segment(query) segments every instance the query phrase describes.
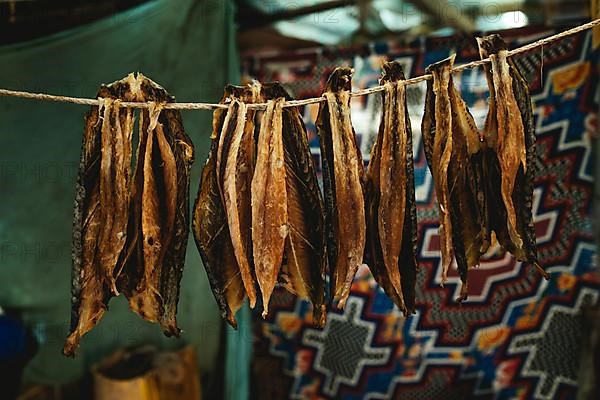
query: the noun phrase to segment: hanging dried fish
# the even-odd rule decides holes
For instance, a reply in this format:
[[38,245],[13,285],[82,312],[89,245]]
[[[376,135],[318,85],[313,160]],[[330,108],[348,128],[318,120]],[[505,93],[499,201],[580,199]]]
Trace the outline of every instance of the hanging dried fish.
[[[284,259],[280,274],[279,280],[286,289],[302,298],[308,298],[313,304],[313,324],[322,327],[325,323],[325,301],[324,297],[326,265],[323,202],[308,142],[306,129],[298,109],[294,107],[289,107],[282,110],[282,128],[285,168],[287,203],[287,209],[289,232],[285,242]],[[263,96],[269,100],[280,98],[293,100],[279,83],[272,83],[263,85]]]
[[175,110],[162,110],[162,104],[175,101],[162,87],[139,73],[137,81],[141,91],[141,99],[155,103],[153,107],[140,113],[140,128],[138,149],[132,194],[131,223],[137,233],[131,235],[130,248],[123,260],[125,276],[122,286],[132,309],[146,320],[159,323],[166,336],[178,336],[180,332],[176,322],[177,305],[189,230],[189,178],[194,155],[193,144],[184,131],[180,112]]
[[288,199],[286,184],[286,173],[282,135],[282,106],[285,100],[280,98],[275,100],[269,100],[267,108],[262,118],[258,142],[256,166],[251,188],[252,194],[252,231],[253,251],[256,277],[262,293],[263,305],[263,318],[267,316],[270,297],[275,286],[282,263],[286,240],[289,232],[287,203]]
[[106,99],[102,121],[101,138],[102,154],[100,172],[100,211],[102,215],[103,228],[98,239],[98,252],[102,268],[106,269],[106,276],[109,280],[109,284],[114,295],[118,295],[116,284],[116,278],[113,273],[116,264],[125,244],[128,220],[129,192],[130,176],[131,172],[132,138],[134,120],[133,109],[125,109],[121,110],[119,106],[120,100]]
[[161,110],[160,106],[150,110],[148,127],[145,132],[141,132],[139,136],[146,135],[145,144],[138,165],[142,167],[143,183],[141,190],[141,237],[143,272],[141,279],[134,291],[129,297],[131,308],[143,318],[153,322],[157,322],[162,311],[162,301],[159,288],[162,266],[166,250],[170,243],[174,226],[175,211],[176,205],[177,174],[174,155],[166,142],[163,131],[158,125],[158,119]]
[[486,182],[487,214],[489,235],[493,231],[500,244],[520,261],[527,262],[534,265],[547,280],[548,275],[538,263],[535,230],[532,214],[533,182],[535,176],[536,140],[531,102],[527,82],[513,61],[508,56],[507,45],[500,36],[496,34],[477,39],[481,56],[490,58],[492,64],[485,67],[490,93],[489,110],[485,125],[485,150],[484,167]]
[[[260,99],[260,84],[254,82],[245,92],[242,99],[245,102],[238,102],[235,124],[231,119],[227,125],[235,128],[232,132],[227,130],[225,135],[221,135],[219,144],[221,153],[227,155],[226,159],[222,157],[216,164],[223,166],[224,174],[217,177],[218,182],[222,182],[221,186],[231,239],[234,251],[246,292],[249,299],[250,307],[254,308],[256,301],[255,279],[253,275],[253,264],[251,234],[252,236],[251,187],[255,164],[254,111],[247,109],[246,103],[253,103]],[[229,148],[223,149],[222,142],[229,142]],[[224,137],[231,134],[231,138]]]
[[406,102],[405,79],[401,64],[397,62],[384,63],[384,73],[380,82],[385,88],[383,99],[383,113],[378,135],[371,154],[366,180],[367,252],[371,268],[376,280],[401,311],[407,314],[413,311],[416,279],[416,241],[417,237],[416,205],[414,189],[414,173],[412,141],[412,135]]
[[174,110],[163,110],[161,114],[157,128],[159,140],[161,140],[161,123],[163,133],[174,155],[176,172],[176,191],[174,229],[171,234],[172,238],[170,245],[165,251],[162,270],[159,281],[159,289],[162,299],[163,311],[160,317],[159,322],[164,333],[168,336],[179,336],[180,331],[177,327],[176,317],[180,291],[180,283],[182,278],[189,235],[190,217],[189,213],[190,205],[189,193],[190,185],[191,168],[194,161],[194,144],[185,132],[180,111]]
[[232,327],[237,328],[237,322],[234,316],[241,306],[245,297],[244,285],[234,251],[230,234],[225,207],[217,178],[218,174],[217,157],[225,139],[221,140],[221,136],[230,134],[236,125],[240,102],[231,100],[241,98],[244,90],[228,85],[221,100],[221,104],[229,103],[228,110],[216,109],[213,115],[213,124],[212,143],[208,158],[202,172],[198,196],[195,203],[192,225],[195,241],[199,251],[214,295],[222,316]]
[[352,282],[358,267],[362,264],[365,245],[366,228],[363,187],[362,188],[364,169],[361,153],[357,145],[350,115],[350,96],[352,68],[338,68],[330,75],[324,94],[326,101],[321,103],[317,120],[317,124],[320,141],[323,170],[323,180],[325,196],[327,247],[332,294],[339,307],[343,307],[349,295]]
[[72,309],[71,322],[71,332],[65,344],[63,351],[65,355],[73,356],[82,336],[94,327],[106,311],[109,298],[119,293],[115,283],[120,272],[115,266],[125,246],[128,225],[127,209],[129,205],[129,182],[131,159],[131,141],[134,119],[132,109],[120,109],[119,99],[130,100],[136,96],[137,87],[133,74],[126,78],[102,87],[97,96],[102,99],[102,107],[93,107],[86,115],[79,174],[77,179],[73,231]]
[[427,70],[433,74],[433,82],[428,81],[425,109],[422,127],[426,156],[433,176],[440,208],[440,234],[442,251],[443,283],[447,277],[447,272],[454,256],[456,260],[460,276],[463,284],[459,301],[465,300],[468,294],[467,275],[468,269],[479,265],[481,253],[485,247],[484,198],[481,174],[481,146],[477,129],[473,118],[453,83],[451,72],[454,60],[454,56],[429,66]]

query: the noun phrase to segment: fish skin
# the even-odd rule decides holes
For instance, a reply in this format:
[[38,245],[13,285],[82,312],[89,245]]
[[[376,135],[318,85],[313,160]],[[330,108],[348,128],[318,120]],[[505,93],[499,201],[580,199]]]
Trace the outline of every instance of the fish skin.
[[523,122],[512,89],[512,78],[509,72],[509,67],[506,61],[506,51],[502,51],[495,55],[491,55],[494,85],[497,98],[497,105],[503,105],[497,108],[498,139],[497,146],[497,154],[502,172],[501,179],[501,192],[508,218],[508,229],[511,240],[517,248],[522,248],[523,241],[517,229],[516,211],[512,196],[515,186],[516,177],[520,167],[526,169],[524,134]]
[[489,246],[485,242],[486,238],[485,217],[484,219],[485,204],[481,171],[481,160],[482,144],[475,122],[458,90],[452,84],[449,91],[453,117],[453,125],[452,132],[454,144],[449,170],[451,184],[451,196],[454,252],[462,283],[461,294],[457,301],[465,301],[468,296],[468,269],[479,266],[483,248]]
[[141,112],[143,123],[140,127],[140,146],[144,143],[146,149],[143,160],[139,158],[134,176],[136,197],[132,206],[133,218],[138,220],[133,224],[141,229],[136,238],[137,256],[130,263],[128,270],[133,279],[125,284],[125,293],[133,310],[146,320],[159,323],[165,336],[177,336],[181,333],[176,321],[177,306],[189,231],[189,182],[191,166],[194,156],[193,144],[184,132],[180,112],[175,110],[163,110],[161,105],[175,100],[163,88],[143,75],[138,74],[138,83],[145,101],[153,102],[157,105]]
[[100,145],[97,141],[100,136],[98,108],[96,107],[86,117],[86,124],[81,157],[79,174],[76,187],[76,197],[73,242],[72,297],[71,332],[67,339],[62,352],[67,356],[73,356],[82,336],[93,328],[102,317],[107,308],[108,301],[111,296],[110,288],[104,285],[104,276],[94,260],[97,243],[97,238],[101,230],[101,221],[99,183]]
[[337,301],[338,307],[343,308],[350,292],[351,283],[358,268],[362,263],[366,242],[366,229],[363,179],[364,181],[364,167],[350,119],[350,96],[352,68],[338,68],[330,75],[324,95],[326,101],[321,103],[317,120],[317,125],[320,141],[323,164],[323,176],[325,199],[327,246],[333,302]]
[[[384,121],[384,125],[379,174],[380,174],[380,192],[378,230],[384,264],[389,279],[395,291],[401,296],[402,292],[400,272],[398,266],[403,237],[404,217],[406,202],[405,192],[399,189],[405,184],[406,144],[405,132],[399,133],[397,128],[405,126],[405,103],[397,98],[405,96],[405,88],[403,83],[394,83],[389,82],[384,84],[385,90],[384,113],[387,117]],[[401,310],[405,307],[402,301]]]
[[134,294],[129,298],[131,309],[150,322],[159,322],[164,311],[163,297],[160,289],[163,269],[171,267],[165,264],[165,256],[173,238],[175,227],[175,217],[177,205],[177,171],[175,157],[165,136],[163,125],[158,120],[161,110],[150,110],[150,122],[148,126],[143,168],[144,179],[142,191],[142,245],[144,272],[142,280],[138,284]]
[[[189,191],[191,167],[194,161],[194,147],[192,141],[185,132],[180,111],[176,110],[162,110],[159,116],[156,133],[159,139],[159,146],[164,145],[162,152],[168,156],[167,145],[171,150],[175,159],[176,177],[176,190],[167,195],[167,199],[176,194],[175,202],[176,208],[172,226],[167,224],[169,235],[172,239],[161,255],[162,267],[158,281],[160,296],[162,300],[162,312],[159,316],[159,321],[163,333],[167,336],[179,336],[180,330],[177,326],[176,317],[180,291],[180,283],[182,278],[189,233]],[[146,100],[157,102],[174,102],[175,98],[160,86],[151,80],[139,74],[138,79]],[[167,143],[161,141],[161,130]]]
[[[285,245],[284,260],[279,278],[287,290],[299,296],[310,300],[313,307],[313,324],[318,327],[323,327],[326,319],[325,286],[326,263],[323,201],[307,138],[307,132],[301,116],[297,108],[285,108],[282,112],[282,129],[285,165],[289,232]],[[264,98],[271,100],[276,98],[293,99],[278,82],[263,84]]]
[[[119,270],[114,266],[102,265],[98,251],[101,232],[106,228],[104,218],[105,213],[101,212],[101,199],[100,188],[102,156],[102,125],[99,106],[93,106],[86,115],[79,169],[76,186],[73,226],[72,271],[72,301],[70,333],[67,338],[63,350],[64,355],[73,357],[82,337],[94,327],[102,317],[107,308],[108,301],[114,294],[112,285],[113,279],[117,279]],[[135,97],[134,76],[130,75],[125,78],[108,85],[102,85],[97,95],[99,98],[116,100],[121,99],[127,101]],[[129,138],[127,130],[133,125],[132,113],[118,113],[118,120],[121,127],[121,134],[125,130],[121,147],[123,160],[119,165],[126,169],[127,150],[131,144],[126,142]],[[113,101],[109,101],[110,105],[106,113],[110,116]],[[117,223],[117,230],[121,228]],[[116,252],[118,248],[110,250]]]
[[[440,190],[449,203],[443,205],[440,201],[440,211],[447,210],[447,215],[442,214],[442,218],[449,217],[449,228],[440,232],[442,243],[451,242],[451,254],[455,258],[462,284],[461,294],[457,301],[465,301],[468,296],[468,270],[479,265],[482,252],[488,246],[485,216],[485,194],[483,188],[482,166],[483,146],[475,122],[459,92],[454,86],[450,73],[453,63],[453,58],[449,58],[427,68],[434,76],[434,82],[428,86],[428,94],[426,98],[426,110],[422,126],[424,134],[426,156],[430,165],[436,186],[436,190]],[[435,169],[435,164],[438,160],[435,151],[435,144],[432,145],[432,134],[437,136],[439,125],[444,127],[452,142],[451,155],[445,170]],[[436,108],[440,99],[450,107],[450,122],[445,124],[446,116],[442,116]],[[445,269],[443,278],[445,281],[447,267],[452,260],[444,259],[444,255],[447,250],[443,248],[442,256]],[[443,89],[434,93],[434,85],[444,85]],[[444,179],[448,179],[445,188],[440,183]],[[447,76],[442,84],[440,76]]]
[[454,116],[453,121],[454,125],[453,130],[454,136],[460,138],[460,144],[454,145],[453,161],[453,169],[463,171],[464,181],[458,188],[455,182],[453,192],[458,195],[457,199],[461,199],[467,203],[468,207],[463,207],[463,212],[469,212],[469,215],[474,215],[469,233],[462,234],[476,241],[472,250],[467,251],[468,258],[472,260],[470,266],[478,265],[483,239],[485,235],[485,226],[483,222],[483,211],[485,207],[483,200],[484,193],[482,188],[481,163],[482,144],[479,139],[479,133],[474,120],[459,92],[456,88],[451,87],[450,96]]
[[[367,223],[367,245],[368,263],[377,282],[406,316],[414,310],[417,262],[416,261],[416,205],[414,189],[414,167],[412,143],[412,135],[406,102],[405,87],[397,82],[405,79],[401,64],[397,62],[386,62],[383,66],[384,72],[380,82],[386,89],[384,96],[384,109],[378,135],[372,150],[369,164],[366,175],[365,196]],[[404,204],[397,209],[402,213],[401,217],[387,214],[387,218],[396,221],[396,238],[389,238],[380,234],[381,226],[378,222],[386,218],[386,214],[380,212],[382,206],[380,201],[386,192],[399,187],[404,188],[397,194],[403,199],[391,203]],[[384,261],[382,245],[393,240],[397,248],[397,255],[393,265],[398,275],[396,285],[392,284],[392,280]],[[388,147],[387,163],[392,165],[390,173],[397,179],[393,183],[389,178],[386,186],[382,185],[382,151],[382,146]],[[384,139],[386,135],[398,143],[394,146]]]
[[[533,264],[545,278],[549,280],[549,276],[538,263],[535,230],[532,214],[533,188],[536,165],[536,140],[531,101],[526,80],[512,59],[508,55],[508,47],[500,35],[496,34],[477,39],[481,57],[490,57],[492,64],[485,67],[490,94],[489,110],[484,131],[488,149],[484,161],[484,169],[486,181],[495,183],[486,186],[488,205],[489,235],[493,232],[504,249],[512,253],[517,260]],[[517,151],[511,151],[511,147],[517,147]],[[506,123],[508,114],[511,122]]]
[[[404,228],[402,246],[400,254],[399,261],[402,288],[406,314],[410,314],[414,312],[415,305],[416,277],[418,266],[416,255],[418,242],[417,233],[417,214],[415,193],[414,172],[414,163],[412,133],[410,118],[406,104],[404,109],[405,115],[404,115],[406,138],[405,144],[406,148],[404,152],[405,156],[406,170],[405,196],[406,200],[404,222]],[[381,80],[388,80],[405,79],[401,64],[397,62],[392,62],[383,64],[384,74]]]
[[102,151],[100,173],[100,210],[103,223],[98,242],[98,253],[100,265],[105,271],[105,276],[114,296],[119,294],[116,284],[115,267],[118,259],[125,245],[128,220],[129,194],[129,176],[131,168],[131,143],[133,127],[133,109],[127,108],[121,109],[119,100],[105,99],[101,131]]
[[[526,153],[526,167],[524,172],[522,168],[516,178],[515,193],[513,196],[515,204],[521,204],[517,211],[518,230],[523,241],[524,249],[523,259],[539,268],[537,250],[536,235],[532,212],[533,200],[534,182],[537,171],[536,164],[536,136],[533,115],[532,104],[528,88],[528,84],[522,74],[511,59],[507,59],[513,78],[513,89],[516,101],[522,117],[525,133],[524,142]],[[543,270],[539,271],[548,279],[549,277]]]
[[281,98],[274,100],[269,100],[266,110],[262,118],[258,141],[256,166],[251,186],[252,206],[252,236],[254,261],[256,277],[262,293],[263,307],[262,317],[267,317],[270,298],[276,284],[284,255],[285,243],[289,233],[287,206],[286,174],[282,134],[282,106],[285,100]]
[[[489,187],[489,201],[500,207],[490,208],[493,229],[500,243],[513,253],[522,253],[522,239],[517,229],[515,204],[511,196],[520,166],[525,166],[523,154],[526,150],[523,142],[524,132],[523,120],[520,111],[515,112],[516,102],[512,88],[512,79],[509,72],[511,68],[508,64],[506,58],[506,45],[498,35],[491,35],[485,38],[478,38],[479,49],[481,56],[490,57],[491,63],[485,67],[490,93],[489,109],[486,121],[484,137],[490,151],[488,152],[487,169],[491,177],[500,184],[497,188]],[[509,147],[520,147],[519,152],[510,151]],[[505,55],[501,61],[498,57],[501,51]],[[513,116],[508,124],[508,112]],[[502,204],[498,204],[498,194]]]
[[[166,269],[163,269],[159,283],[159,289],[162,298],[163,312],[160,316],[159,322],[164,333],[168,336],[179,336],[180,331],[177,327],[176,317],[180,291],[180,283],[182,278],[189,234],[190,218],[189,212],[190,206],[189,194],[191,170],[195,157],[195,151],[193,143],[190,138],[185,132],[182,120],[181,113],[176,110],[164,110],[159,127],[159,146],[162,140],[160,133],[164,133],[166,141],[164,145],[168,144],[173,151],[175,166],[177,172],[176,191],[173,229],[169,234],[172,240],[162,256]],[[168,136],[166,132],[172,133]]]
[[[237,329],[236,312],[241,308],[246,294],[239,267],[236,260],[230,235],[225,208],[217,177],[217,157],[221,136],[228,110],[216,109],[213,115],[213,130],[211,147],[208,158],[202,170],[201,178],[193,213],[192,228],[196,245],[200,253],[208,278],[210,286],[223,318],[233,327]],[[228,84],[220,103],[225,104],[235,98],[240,98],[243,94],[243,89]]]
[[[233,100],[238,106],[237,118],[228,150],[222,185],[224,201],[232,245],[251,308],[255,308],[256,300],[255,279],[253,275],[253,261],[251,235],[252,231],[251,196],[250,190],[254,169],[254,154],[255,150],[254,133],[254,112],[247,109],[247,104]],[[258,100],[260,92],[250,90],[250,95],[244,99],[252,102]]]
[[[140,238],[142,233],[142,204],[144,180],[144,162],[148,138],[149,114],[142,111],[139,115],[138,138],[138,147],[136,153],[136,162],[134,167],[133,178],[131,182],[130,196],[129,221],[126,248],[119,261],[120,265],[119,268],[122,272],[118,278],[117,285],[119,289],[128,299],[133,297],[139,283],[144,277],[144,267],[143,242]],[[141,95],[138,99],[142,99]]]
[[230,238],[224,209],[216,180],[216,151],[217,143],[214,139],[207,162],[203,168],[198,195],[195,203],[192,224],[195,241],[201,256],[213,294],[217,302],[222,316],[233,328],[237,328],[236,313],[242,306],[245,296],[244,287],[234,254]]
[[[484,150],[482,159],[483,169],[486,211],[485,215],[486,223],[486,240],[491,243],[492,234],[494,234],[499,243],[508,251],[513,253],[515,249],[510,239],[506,222],[507,220],[506,210],[502,199],[501,190],[501,177],[500,166],[496,151],[498,136],[496,97],[491,65],[486,63],[483,67],[486,75],[490,96],[488,104],[488,110],[483,131]],[[477,41],[481,58],[487,58],[492,51],[498,46],[505,48],[506,44],[496,40],[490,35],[488,41],[477,37]]]
[[143,157],[143,182],[141,199],[142,203],[141,225],[142,231],[142,260],[144,268],[142,278],[138,284],[134,293],[129,299],[131,308],[143,318],[156,323],[161,312],[162,302],[158,291],[156,279],[160,272],[160,256],[162,252],[163,240],[162,207],[159,197],[155,174],[160,173],[160,169],[153,168],[160,163],[156,158],[160,157],[154,146],[155,134],[152,125],[156,126],[157,121],[153,124],[151,120],[146,132],[147,136]]
[[427,160],[433,159],[433,139],[435,136],[436,131],[435,122],[435,101],[436,97],[433,88],[433,80],[426,80],[426,90],[424,108],[424,112],[421,125],[421,129],[424,136],[426,136],[423,142],[425,155]]
[[223,188],[226,164],[229,154],[229,152],[235,131],[239,127],[239,122],[245,120],[245,114],[240,115],[245,109],[241,110],[243,103],[234,100],[229,105],[219,137],[216,159],[216,177],[223,204],[225,204],[224,192],[224,188]]
[[[426,105],[422,125],[423,139],[425,143],[425,153],[434,181],[440,212],[440,226],[439,231],[441,243],[442,263],[442,285],[447,279],[447,273],[453,258],[452,227],[450,208],[450,192],[448,182],[448,170],[452,153],[452,113],[448,89],[451,82],[450,68],[455,56],[451,56],[449,59],[430,65],[427,69],[433,76],[433,82],[427,86]],[[433,109],[429,108],[433,103]]]
[[336,271],[338,244],[337,246],[338,228],[336,222],[338,218],[338,210],[336,206],[335,181],[333,174],[333,159],[332,138],[330,132],[329,113],[328,108],[321,103],[316,124],[319,138],[322,170],[322,176],[324,196],[325,222],[326,253],[327,257],[327,272],[329,276],[329,288],[327,292],[329,305],[333,304],[336,291]]

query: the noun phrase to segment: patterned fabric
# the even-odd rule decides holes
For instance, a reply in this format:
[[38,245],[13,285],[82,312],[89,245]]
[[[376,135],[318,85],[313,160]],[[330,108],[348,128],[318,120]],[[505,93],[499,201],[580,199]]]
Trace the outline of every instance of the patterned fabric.
[[[408,100],[415,145],[414,151],[419,227],[419,264],[416,314],[406,320],[376,284],[365,265],[359,271],[345,310],[332,310],[324,330],[311,327],[311,305],[281,290],[275,292],[267,321],[254,316],[255,350],[252,374],[253,394],[260,399],[401,399],[575,398],[582,336],[581,310],[600,301],[600,283],[596,271],[591,212],[593,181],[593,160],[591,142],[597,123],[597,54],[591,51],[589,33],[563,39],[550,47],[539,50],[520,56],[516,60],[530,82],[538,142],[538,171],[533,204],[540,260],[553,278],[547,282],[531,267],[518,262],[498,248],[492,250],[479,268],[470,272],[470,299],[461,305],[454,302],[460,291],[458,272],[451,271],[447,284],[442,288],[437,209],[431,176],[425,161],[420,131],[425,85],[409,86]],[[453,38],[431,40],[402,47],[385,44],[363,49],[328,51],[247,60],[247,69],[260,81],[282,80],[297,99],[318,95],[329,73],[337,65],[355,66],[355,89],[377,85],[382,58],[401,60],[410,76],[421,75],[428,64],[458,51],[457,64],[479,58],[471,42]],[[380,95],[354,98],[352,108],[354,126],[366,163],[378,128],[381,104]],[[482,68],[454,76],[480,128],[487,112],[487,85]],[[528,30],[504,34],[512,48],[553,32]],[[315,132],[316,106],[308,106],[304,111],[315,161],[319,165],[319,150]]]

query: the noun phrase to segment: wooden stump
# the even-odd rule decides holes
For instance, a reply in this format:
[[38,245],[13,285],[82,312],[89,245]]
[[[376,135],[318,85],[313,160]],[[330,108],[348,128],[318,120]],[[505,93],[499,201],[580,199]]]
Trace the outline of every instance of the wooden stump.
[[195,352],[192,347],[187,347],[177,352],[157,352],[152,348],[147,347],[134,350],[120,350],[94,367],[92,371],[94,378],[94,400],[111,400],[115,399],[132,400],[201,400],[201,390]]

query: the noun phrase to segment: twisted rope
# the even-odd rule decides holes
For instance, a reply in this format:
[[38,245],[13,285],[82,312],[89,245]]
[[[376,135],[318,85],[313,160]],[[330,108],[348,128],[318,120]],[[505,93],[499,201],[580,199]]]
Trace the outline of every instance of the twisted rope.
[[[82,105],[97,106],[101,102],[97,99],[72,97],[12,90],[0,89],[0,96],[14,97],[52,102],[62,102]],[[531,43],[509,51],[507,55],[512,56],[524,53],[559,40],[565,37],[576,34],[594,27],[600,25],[600,18],[587,23],[559,33],[541,39]],[[164,104],[164,109],[181,110],[205,110],[226,109],[229,107],[224,104],[202,103],[179,103],[176,102]],[[318,97],[301,100],[294,100],[285,102],[282,107],[296,107],[319,103],[325,101],[325,97]],[[485,58],[457,66],[452,69],[453,73],[462,71],[480,66],[490,62],[490,58]],[[376,86],[369,88],[360,90],[350,93],[353,97],[373,94],[384,90],[384,86]],[[145,109],[151,106],[152,102],[121,102],[120,106],[124,107]],[[405,81],[406,85],[416,84],[433,78],[431,74],[426,74],[419,76],[410,78]],[[266,109],[266,103],[257,103],[255,104],[248,104],[248,109]]]

